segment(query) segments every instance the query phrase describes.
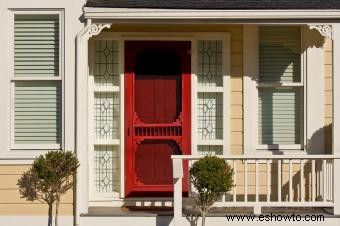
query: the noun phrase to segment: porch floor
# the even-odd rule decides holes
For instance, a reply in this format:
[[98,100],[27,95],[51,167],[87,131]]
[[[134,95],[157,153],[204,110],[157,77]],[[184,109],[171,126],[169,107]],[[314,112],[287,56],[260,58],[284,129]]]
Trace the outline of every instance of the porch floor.
[[[173,211],[172,207],[90,207],[88,213],[80,215],[83,217],[99,217],[104,216],[108,217],[112,216],[119,217],[145,217],[168,216],[173,216]],[[322,208],[310,207],[306,208],[298,207],[262,207],[262,214],[264,215],[272,213],[277,215],[279,214],[283,215],[295,213],[301,215],[312,214],[316,215],[321,213],[324,217],[333,218],[339,218],[340,216],[336,216],[332,214],[332,208]],[[212,208],[208,215],[208,216],[213,217],[223,217],[227,214],[253,214],[253,211],[251,207],[226,207],[222,208]],[[197,211],[190,208],[183,208],[183,216],[195,216],[199,215]]]

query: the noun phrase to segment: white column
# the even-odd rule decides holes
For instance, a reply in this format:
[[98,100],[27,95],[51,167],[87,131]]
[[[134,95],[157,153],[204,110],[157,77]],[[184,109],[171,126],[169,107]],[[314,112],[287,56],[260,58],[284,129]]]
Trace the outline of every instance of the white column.
[[179,226],[181,225],[182,213],[182,186],[183,170],[182,159],[174,159],[172,160],[173,164],[173,173],[174,193],[174,201],[173,205],[174,209],[174,226]]
[[87,140],[87,124],[86,126],[87,118],[87,111],[86,104],[87,100],[86,96],[87,78],[87,70],[88,47],[87,45],[88,41],[88,37],[87,33],[89,28],[89,24],[77,35],[76,56],[76,153],[80,163],[77,174],[77,179],[75,196],[76,204],[75,202],[76,208],[75,215],[76,221],[75,225],[79,225],[79,218],[81,213],[87,213],[88,209],[88,191],[87,168],[88,170],[87,151],[88,150],[86,142]]
[[[340,154],[340,95],[340,24],[336,23],[338,24],[333,24],[333,137],[332,142],[333,140],[333,154],[338,155]],[[334,186],[333,190],[334,194],[334,214],[340,214],[340,182],[339,178],[340,170],[340,160],[335,158],[334,163],[334,169],[333,178]]]
[[257,25],[244,25],[243,34],[243,44],[244,42],[243,51],[244,51],[243,58],[244,63],[243,64],[243,86],[244,120],[244,137],[244,154],[252,154],[255,152],[257,144],[256,142],[257,140],[256,136],[257,132],[257,117],[256,119],[257,112],[257,88],[256,88],[258,76],[258,29]]
[[76,204],[75,218],[76,220],[75,225],[79,225],[79,220],[80,214],[88,213],[89,193],[89,164],[88,151],[90,150],[88,146],[88,106],[87,94],[88,82],[88,41],[91,37],[100,33],[103,28],[112,26],[109,24],[91,24],[91,20],[88,20],[86,25],[77,36],[76,45],[76,116],[76,153],[80,163],[77,174],[76,192],[75,195]]

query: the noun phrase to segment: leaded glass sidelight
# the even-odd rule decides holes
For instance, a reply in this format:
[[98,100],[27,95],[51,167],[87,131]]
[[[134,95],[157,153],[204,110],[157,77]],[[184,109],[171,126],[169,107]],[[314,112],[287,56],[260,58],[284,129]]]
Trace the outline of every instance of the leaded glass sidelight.
[[196,77],[196,90],[197,90],[195,103],[196,113],[196,134],[197,144],[196,148],[197,154],[202,155],[212,154],[215,155],[223,155],[226,148],[230,148],[225,145],[228,131],[224,132],[227,116],[228,111],[224,109],[226,108],[224,101],[227,99],[228,86],[227,68],[231,62],[228,61],[230,53],[229,44],[227,43],[230,38],[227,34],[226,36],[220,36],[222,39],[205,39],[197,41],[197,59],[196,66],[197,70]]
[[106,140],[111,139],[118,139],[119,137],[119,97],[118,93],[95,93],[95,99],[94,103],[95,107],[94,111],[95,129],[94,127],[96,139],[102,139]]
[[204,140],[210,140],[223,139],[223,103],[222,99],[223,99],[222,93],[198,93],[198,104],[197,108],[198,116],[198,138]]
[[[90,102],[93,106],[89,106],[90,120],[94,123],[91,127],[92,139],[90,139],[91,145],[91,173],[92,177],[91,181],[92,193],[91,197],[94,202],[98,198],[111,200],[119,195],[120,187],[120,127],[120,78],[119,45],[117,40],[94,40],[90,46],[93,51],[93,57],[92,57],[89,81],[89,90],[93,90]],[[103,197],[101,194],[105,194]]]
[[95,51],[94,74],[94,81],[96,86],[119,86],[119,71],[118,42],[114,40],[97,40],[95,43]]
[[223,85],[222,74],[222,41],[216,40],[203,40],[198,42],[198,54],[197,59],[198,63],[197,68],[197,77],[199,86],[220,87]]
[[110,145],[96,145],[94,152],[94,182],[95,192],[101,193],[105,193],[118,192],[119,190],[120,161],[119,156],[119,147]]

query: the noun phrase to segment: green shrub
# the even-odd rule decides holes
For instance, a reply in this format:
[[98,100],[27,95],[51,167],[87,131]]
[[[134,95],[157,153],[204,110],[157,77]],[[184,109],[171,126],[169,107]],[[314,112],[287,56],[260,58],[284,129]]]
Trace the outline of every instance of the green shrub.
[[198,192],[198,196],[196,200],[196,204],[198,209],[201,213],[202,217],[202,226],[206,225],[205,224],[205,219],[206,215],[213,204],[215,202],[221,198],[223,194],[231,190],[233,186],[233,171],[230,166],[230,165],[226,163],[224,159],[219,158],[215,156],[205,156],[199,160],[194,163],[190,170],[190,180]]
[[29,201],[39,201],[48,205],[48,225],[51,226],[52,222],[53,203],[56,203],[55,218],[55,226],[58,226],[58,212],[61,196],[74,186],[75,182],[75,176],[79,163],[73,152],[67,151],[49,151],[49,152],[36,158],[33,163],[32,167],[26,172],[25,171],[18,181],[19,191],[22,197]]

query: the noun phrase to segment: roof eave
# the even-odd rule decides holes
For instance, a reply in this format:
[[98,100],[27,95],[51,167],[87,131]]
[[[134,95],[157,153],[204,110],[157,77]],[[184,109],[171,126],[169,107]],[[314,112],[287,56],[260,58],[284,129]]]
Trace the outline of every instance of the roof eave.
[[321,19],[335,19],[340,20],[340,10],[331,10],[333,9],[325,10],[200,10],[194,9],[190,10],[186,9],[159,9],[125,8],[112,8],[84,7],[84,17],[87,19],[106,19],[129,20],[141,19],[178,20],[203,20],[207,19],[240,20],[250,20],[279,19]]

